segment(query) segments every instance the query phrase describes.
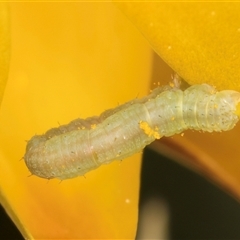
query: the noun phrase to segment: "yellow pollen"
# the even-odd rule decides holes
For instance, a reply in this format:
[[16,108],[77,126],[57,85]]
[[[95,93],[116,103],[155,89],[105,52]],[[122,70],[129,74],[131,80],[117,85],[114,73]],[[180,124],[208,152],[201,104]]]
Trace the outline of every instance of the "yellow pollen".
[[97,125],[96,124],[92,124],[91,127],[91,129],[95,129]]
[[140,129],[142,129],[146,135],[150,137],[152,136],[156,139],[160,139],[161,137],[159,133],[151,128],[148,123],[144,121],[140,121],[139,123]]

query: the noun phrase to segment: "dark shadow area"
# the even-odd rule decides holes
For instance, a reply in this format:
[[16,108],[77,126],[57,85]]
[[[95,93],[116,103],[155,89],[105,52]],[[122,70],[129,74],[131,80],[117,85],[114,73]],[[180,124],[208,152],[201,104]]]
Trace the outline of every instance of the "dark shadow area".
[[5,240],[24,240],[24,239],[19,231],[11,220],[6,213],[2,206],[0,204],[0,239]]
[[[198,239],[214,239],[235,240],[240,239],[240,204],[229,196],[200,176],[172,161],[146,148],[144,152],[142,164],[140,198],[139,207],[140,211],[139,216],[139,223],[141,223],[142,212],[143,206],[152,198],[166,201],[169,214],[168,231],[169,239],[189,239],[193,240]],[[138,229],[137,239],[141,239]],[[226,160],[230,161],[231,159]]]

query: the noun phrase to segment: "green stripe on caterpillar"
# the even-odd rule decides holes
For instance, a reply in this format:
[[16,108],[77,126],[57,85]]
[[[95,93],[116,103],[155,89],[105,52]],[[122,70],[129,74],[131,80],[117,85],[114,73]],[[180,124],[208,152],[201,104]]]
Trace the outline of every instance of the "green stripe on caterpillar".
[[171,136],[182,132],[188,129],[199,130],[209,132],[217,131],[217,132],[230,130],[235,126],[239,119],[239,111],[240,93],[235,91],[229,90],[217,92],[214,87],[206,84],[194,85],[183,91],[176,87],[167,86],[154,89],[150,95],[140,99],[136,99],[110,110],[104,112],[98,117],[94,117],[85,119],[77,119],[66,125],[51,129],[43,135],[36,135],[27,143],[26,152],[24,158],[26,164],[31,173],[40,177],[48,179],[57,178],[62,180],[72,178],[83,175],[91,170],[115,160],[120,160],[132,155],[140,151],[147,145],[155,140],[165,136]]

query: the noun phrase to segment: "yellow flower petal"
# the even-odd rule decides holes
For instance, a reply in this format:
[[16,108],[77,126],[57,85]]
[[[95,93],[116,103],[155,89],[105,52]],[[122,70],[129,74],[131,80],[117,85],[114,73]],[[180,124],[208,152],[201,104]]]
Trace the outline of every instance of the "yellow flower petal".
[[144,35],[158,54],[181,76],[190,84],[203,83],[209,83],[218,87],[218,89],[233,89],[240,90],[240,68],[238,67],[240,64],[240,24],[239,26],[240,17],[239,13],[240,9],[240,3],[207,2],[203,3],[191,2],[139,2],[135,3],[131,2],[127,2],[114,3],[122,10]]
[[[27,139],[36,133],[41,134],[52,127],[57,127],[58,123],[65,124],[77,117],[84,118],[93,115],[97,115],[108,108],[114,107],[138,95],[145,95],[147,91],[151,68],[152,50],[136,29],[130,24],[116,7],[109,3],[11,3],[12,43],[12,53],[10,77],[1,111],[0,122],[0,140],[1,144],[0,159],[0,185],[5,204],[8,210],[12,209],[16,217],[12,216],[26,238],[31,235],[37,239],[105,239],[134,238],[136,229],[139,181],[140,155],[136,155],[130,160],[126,160],[101,167],[83,177],[64,181],[54,180],[48,181],[34,176],[28,177],[29,173],[23,161],[18,161],[24,154]],[[16,219],[20,219],[24,229]]]
[[9,16],[9,8],[7,3],[0,3],[0,104],[1,104],[7,80],[9,67],[10,51],[10,35]]

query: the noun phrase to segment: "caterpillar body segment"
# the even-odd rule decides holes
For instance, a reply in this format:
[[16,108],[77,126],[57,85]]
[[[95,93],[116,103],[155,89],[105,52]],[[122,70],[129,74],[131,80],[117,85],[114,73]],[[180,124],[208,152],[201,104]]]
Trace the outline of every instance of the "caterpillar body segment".
[[197,130],[210,132],[217,131],[226,131],[231,129],[235,126],[239,119],[237,112],[237,108],[240,101],[240,93],[229,90],[217,92],[212,86],[205,84],[200,85],[194,85],[183,91],[178,88],[167,86],[155,89],[150,95],[141,99],[136,99],[110,110],[106,111],[99,116],[86,119],[77,119],[66,125],[51,129],[43,135],[36,135],[28,142],[24,159],[27,166],[31,173],[40,177],[49,179],[54,178],[65,179],[72,178],[83,175],[89,171],[115,160],[123,159],[140,151],[147,145],[155,140],[165,136],[171,136],[182,132],[187,129]]

